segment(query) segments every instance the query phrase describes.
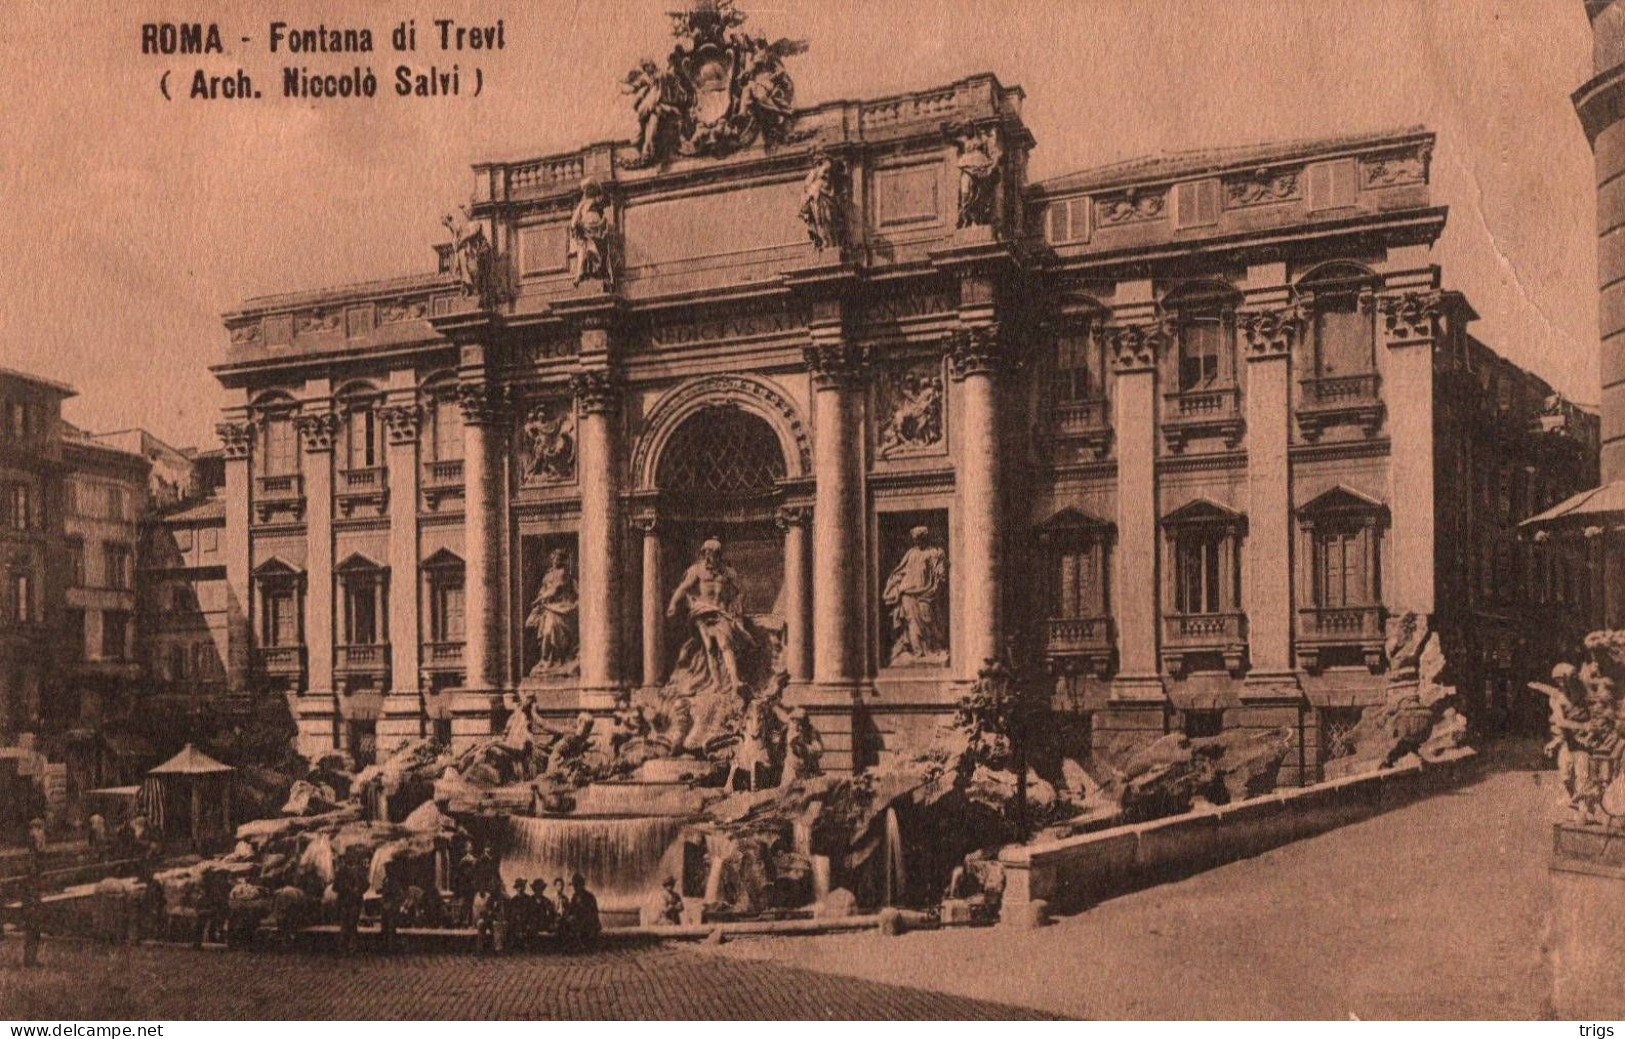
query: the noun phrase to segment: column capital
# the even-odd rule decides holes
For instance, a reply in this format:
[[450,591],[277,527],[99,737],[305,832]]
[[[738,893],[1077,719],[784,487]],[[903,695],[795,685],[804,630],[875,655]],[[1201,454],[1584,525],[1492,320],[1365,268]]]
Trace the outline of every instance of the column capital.
[[776,526],[782,531],[787,531],[793,527],[804,527],[811,523],[813,510],[811,506],[803,505],[785,505],[777,508],[774,519]]
[[834,388],[856,383],[866,375],[869,361],[867,349],[838,333],[829,337],[815,335],[813,341],[803,348],[804,361],[812,374],[816,388]]
[[1237,323],[1244,335],[1247,346],[1247,356],[1250,361],[1288,358],[1303,326],[1304,316],[1301,307],[1289,306],[1281,308],[1244,311],[1237,314]]
[[308,453],[332,452],[341,424],[339,416],[331,411],[298,415],[294,419],[294,425],[302,440],[304,449]]
[[1376,296],[1361,296],[1361,306],[1374,309],[1381,318],[1381,327],[1385,343],[1392,348],[1432,341],[1438,334],[1438,322],[1445,312],[1445,293],[1433,290]]
[[601,369],[594,369],[575,373],[572,377],[571,386],[581,412],[585,415],[609,414],[617,409],[620,403],[619,384],[610,371]]
[[251,422],[219,422],[216,426],[216,433],[222,443],[224,455],[227,460],[244,460],[250,457],[255,428]]
[[656,536],[663,530],[665,525],[658,513],[651,513],[642,513],[629,517],[628,522],[630,529],[647,537]]
[[1170,322],[1154,321],[1144,324],[1100,326],[1099,333],[1110,351],[1112,367],[1119,375],[1155,371],[1158,356],[1171,338]]
[[959,329],[948,337],[947,352],[951,378],[959,382],[972,375],[997,375],[1019,367],[1020,359],[1011,338],[998,322]]
[[479,427],[495,425],[502,410],[502,388],[486,381],[459,383],[457,389],[458,401],[465,425]]
[[396,404],[379,408],[379,416],[385,425],[389,443],[396,445],[415,444],[418,439],[422,412],[416,404]]

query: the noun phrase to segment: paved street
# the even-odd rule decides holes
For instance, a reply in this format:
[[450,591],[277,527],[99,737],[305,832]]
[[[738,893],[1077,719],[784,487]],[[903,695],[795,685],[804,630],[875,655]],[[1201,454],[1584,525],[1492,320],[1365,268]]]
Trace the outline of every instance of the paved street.
[[1038,932],[955,930],[888,939],[872,933],[790,941],[780,939],[731,943],[716,954],[757,959],[1043,1009],[1062,1016],[1099,1018],[1342,1019],[1540,1018],[1549,1015],[1549,973],[1543,944],[1551,887],[1545,867],[1551,834],[1545,823],[1557,789],[1555,773],[1528,771],[1529,745],[1491,749],[1485,777],[1425,801],[1176,883],[1118,898]]
[[48,969],[25,975],[16,969],[18,942],[0,945],[0,1008],[21,1018],[402,1017],[860,1018],[1007,1017],[1036,1011],[1073,1018],[1536,1018],[1548,1015],[1549,974],[1542,942],[1550,889],[1545,866],[1556,774],[1531,771],[1500,749],[1483,777],[1426,801],[1170,885],[1119,898],[1037,932],[988,929],[924,932],[891,939],[874,933],[813,938],[735,940],[718,947],[691,945],[620,950],[584,956],[473,957],[424,955],[386,962],[167,948],[126,950],[60,941],[47,944]]
[[721,960],[698,953],[693,946],[626,949],[591,954],[477,958],[467,955],[410,955],[386,961],[174,948],[114,948],[79,942],[47,942],[45,967],[32,973],[19,970],[20,941],[0,944],[0,1018],[37,1021],[131,1019],[596,1019],[927,1019],[934,1018],[1001,1019],[1043,1016],[1020,1008],[759,962]]

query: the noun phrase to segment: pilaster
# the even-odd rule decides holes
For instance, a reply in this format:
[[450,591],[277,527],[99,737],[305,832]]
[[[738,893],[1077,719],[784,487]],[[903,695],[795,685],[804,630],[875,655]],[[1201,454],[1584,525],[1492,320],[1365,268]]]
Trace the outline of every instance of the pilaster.
[[421,412],[416,400],[415,374],[410,368],[391,372],[389,396],[381,414],[387,437],[386,457],[389,491],[389,628],[391,635],[391,684],[378,731],[378,749],[381,756],[403,741],[424,735],[425,727],[418,684],[422,633],[419,612],[419,553],[417,511]]
[[333,570],[333,450],[341,425],[339,416],[332,411],[331,384],[327,379],[308,380],[295,423],[303,451],[306,537],[305,635],[307,683],[297,699],[296,718],[300,732],[301,752],[313,756],[339,747],[339,719],[334,687],[334,614],[335,588]]
[[631,526],[641,538],[642,552],[641,575],[642,582],[641,597],[642,660],[641,683],[646,690],[655,690],[665,679],[665,619],[662,585],[663,550],[661,525],[657,515],[651,514],[634,517]]
[[1445,309],[1444,294],[1436,291],[1421,291],[1375,297],[1379,332],[1388,351],[1384,390],[1388,399],[1391,444],[1389,500],[1392,519],[1391,542],[1392,577],[1387,583],[1387,605],[1392,616],[1412,612],[1431,617],[1434,611],[1435,515],[1434,430],[1434,345]]
[[950,650],[956,679],[971,683],[988,663],[1001,658],[1003,639],[1003,572],[1002,515],[1003,495],[997,374],[1016,364],[1016,351],[999,324],[986,320],[963,328],[950,339],[948,357],[951,378],[960,384],[959,458],[956,472],[955,503],[959,560],[950,560],[959,588]]
[[[573,380],[579,418],[580,550],[581,699],[583,708],[606,708],[612,706],[623,688],[620,664],[620,538],[621,532],[616,425],[619,417],[619,385],[607,366],[578,371]],[[609,330],[595,323],[582,330],[581,356],[607,359]]]
[[463,347],[464,366],[459,385],[459,400],[464,422],[465,546],[465,690],[480,694],[500,687],[503,680],[502,520],[501,513],[503,469],[499,424],[502,413],[500,388],[487,379],[483,349],[476,344]]
[[[1119,314],[1119,323],[1104,329],[1115,384],[1113,421],[1117,446],[1117,513],[1118,549],[1114,559],[1115,617],[1118,640],[1119,668],[1109,695],[1114,704],[1139,704],[1159,707],[1167,700],[1159,669],[1158,507],[1155,464],[1157,435],[1156,376],[1159,355],[1166,343],[1167,333],[1160,323],[1143,321],[1150,316],[1148,305]],[[1120,294],[1133,297],[1135,287],[1149,302],[1150,284],[1120,287]]]
[[776,522],[785,537],[784,553],[785,567],[783,599],[786,611],[786,638],[784,650],[784,665],[792,683],[806,683],[812,676],[812,643],[809,627],[812,581],[808,528],[812,521],[812,509],[805,506],[787,506],[777,509]]
[[225,461],[225,500],[227,508],[223,547],[227,582],[227,687],[234,692],[247,692],[252,641],[252,615],[251,557],[249,527],[252,506],[250,493],[254,429],[243,410],[235,408],[228,411],[226,420],[217,425],[216,430],[222,442]]

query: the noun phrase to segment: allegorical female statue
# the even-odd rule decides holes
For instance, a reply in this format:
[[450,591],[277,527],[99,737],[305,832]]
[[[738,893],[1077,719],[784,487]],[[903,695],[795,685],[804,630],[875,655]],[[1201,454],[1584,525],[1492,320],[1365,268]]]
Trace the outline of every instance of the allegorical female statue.
[[576,286],[589,278],[598,279],[606,292],[614,289],[616,278],[614,230],[609,194],[597,180],[588,177],[581,185],[582,196],[572,214],[569,229],[572,270]]
[[563,549],[555,549],[549,555],[549,563],[526,620],[526,626],[536,632],[540,649],[540,660],[531,672],[533,676],[567,673],[577,661],[579,644],[577,616],[579,597],[574,576],[568,565],[568,555]]
[[932,544],[928,527],[916,526],[910,532],[912,544],[888,578],[883,594],[883,602],[890,608],[895,637],[888,662],[894,665],[916,663],[940,663],[947,659],[948,641],[943,608],[947,591],[947,560],[943,549]]

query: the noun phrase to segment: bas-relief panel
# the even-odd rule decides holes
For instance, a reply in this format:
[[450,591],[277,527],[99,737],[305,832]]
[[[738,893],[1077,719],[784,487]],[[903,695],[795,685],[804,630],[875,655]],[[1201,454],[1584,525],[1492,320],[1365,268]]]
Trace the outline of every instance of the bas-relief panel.
[[875,420],[876,452],[880,460],[891,461],[911,457],[943,455],[947,448],[947,419],[948,405],[941,361],[926,361],[889,367],[882,371],[877,382]]
[[573,404],[568,398],[529,402],[519,417],[519,427],[514,442],[517,453],[517,470],[522,488],[540,488],[573,485],[576,478],[577,450],[576,417]]
[[630,267],[721,255],[757,249],[805,245],[806,231],[798,217],[801,188],[799,180],[630,205],[623,212],[626,264]]

